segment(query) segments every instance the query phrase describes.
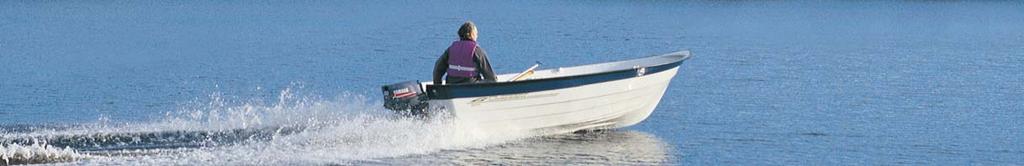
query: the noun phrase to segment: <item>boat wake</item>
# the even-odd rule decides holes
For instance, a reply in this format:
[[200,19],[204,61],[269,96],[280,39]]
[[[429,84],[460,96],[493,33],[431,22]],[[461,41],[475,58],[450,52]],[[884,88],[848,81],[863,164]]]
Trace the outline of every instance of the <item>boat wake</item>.
[[221,164],[240,165],[263,164],[330,164],[363,163],[383,158],[429,153],[443,150],[485,147],[533,136],[525,132],[485,130],[444,118],[413,118],[397,117],[380,108],[381,104],[357,95],[345,95],[331,99],[294,96],[286,89],[274,104],[263,104],[256,102],[228,102],[218,95],[212,95],[210,101],[167,113],[162,119],[145,122],[113,124],[102,119],[95,123],[70,126],[7,126],[0,128],[0,165],[42,163],[100,165],[136,165],[153,163],[183,165],[200,164],[204,165]]
[[0,165],[9,165],[26,164],[41,163],[56,162],[71,161],[84,158],[87,156],[77,153],[69,148],[60,148],[44,144],[35,143],[26,145],[16,144],[0,144]]

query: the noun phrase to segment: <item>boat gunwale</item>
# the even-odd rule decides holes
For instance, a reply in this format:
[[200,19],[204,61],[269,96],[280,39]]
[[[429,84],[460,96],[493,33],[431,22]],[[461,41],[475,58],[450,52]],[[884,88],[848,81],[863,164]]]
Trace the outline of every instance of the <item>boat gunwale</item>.
[[[677,59],[659,63],[651,63],[655,65],[643,66],[638,66],[631,68],[573,75],[535,79],[511,82],[494,82],[467,84],[443,85],[426,85],[427,94],[430,99],[447,99],[488,96],[525,93],[548,90],[574,87],[579,86],[636,77],[639,69],[643,69],[648,70],[642,75],[648,75],[657,73],[671,69],[680,65],[682,61],[689,59],[692,56],[688,50],[683,50],[675,52],[641,58],[617,61],[574,66],[579,67],[618,63],[625,61],[653,58],[676,56],[682,56]],[[453,95],[448,91],[463,89],[470,89],[517,86],[550,82],[574,80],[574,79],[606,76],[617,76],[610,79],[597,79],[599,80],[580,83],[573,82],[567,85],[555,83],[560,88],[533,88],[524,90],[520,89],[513,90],[513,92],[505,93],[494,92],[483,95],[477,94],[465,94]],[[624,74],[636,75],[632,77],[626,76],[619,76]]]

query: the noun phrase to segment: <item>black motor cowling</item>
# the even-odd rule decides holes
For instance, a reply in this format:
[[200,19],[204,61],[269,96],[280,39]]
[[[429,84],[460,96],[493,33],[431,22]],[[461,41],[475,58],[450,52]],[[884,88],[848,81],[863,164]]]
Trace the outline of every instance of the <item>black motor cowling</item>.
[[403,113],[422,114],[424,109],[427,107],[427,96],[422,87],[419,81],[406,81],[398,83],[383,86],[382,89],[384,96],[384,107],[390,110]]

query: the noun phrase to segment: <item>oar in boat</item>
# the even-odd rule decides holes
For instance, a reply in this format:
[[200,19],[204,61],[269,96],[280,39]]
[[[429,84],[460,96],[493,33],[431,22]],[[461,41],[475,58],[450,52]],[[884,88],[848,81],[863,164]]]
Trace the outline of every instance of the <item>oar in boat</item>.
[[507,81],[507,82],[518,81],[529,77],[533,74],[535,69],[539,67],[542,63],[538,61],[538,62],[524,71],[518,74]]
[[[516,75],[506,82],[510,82],[522,80],[527,78],[533,75],[535,69],[539,67],[542,63],[538,61],[538,62],[530,67],[524,71]],[[476,104],[483,102],[493,97],[494,96],[488,96],[486,97],[481,97],[470,102]]]

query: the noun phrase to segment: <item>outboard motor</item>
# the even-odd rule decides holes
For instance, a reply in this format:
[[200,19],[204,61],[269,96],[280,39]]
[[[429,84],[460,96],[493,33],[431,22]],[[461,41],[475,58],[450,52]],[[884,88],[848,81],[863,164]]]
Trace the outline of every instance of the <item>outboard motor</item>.
[[392,110],[401,114],[410,115],[424,115],[424,111],[428,106],[427,102],[428,98],[419,81],[406,81],[402,82],[383,86],[382,89],[384,96],[384,107],[387,109]]

